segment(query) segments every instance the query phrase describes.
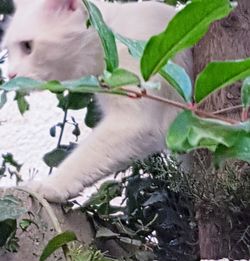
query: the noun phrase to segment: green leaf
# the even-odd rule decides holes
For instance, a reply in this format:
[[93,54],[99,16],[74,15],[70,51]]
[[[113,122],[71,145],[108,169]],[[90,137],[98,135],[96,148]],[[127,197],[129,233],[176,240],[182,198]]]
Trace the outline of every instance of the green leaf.
[[112,73],[108,72],[105,73],[103,79],[106,84],[112,88],[115,88],[130,85],[138,85],[140,84],[140,80],[138,76],[133,73],[126,70],[125,69],[117,68]]
[[49,133],[50,131],[50,135],[53,137],[56,137],[56,127],[58,126],[55,125],[51,127]]
[[84,3],[89,13],[89,17],[90,21],[93,26],[97,31],[100,37],[103,47],[105,55],[106,65],[106,69],[111,72],[118,67],[119,62],[118,59],[118,55],[116,45],[115,38],[113,33],[105,23],[99,10],[95,5],[87,0],[83,0]]
[[20,164],[16,161],[11,153],[5,153],[7,154],[2,154],[2,157],[4,165],[7,164],[9,164],[17,169],[18,173],[21,170],[22,164]]
[[[184,69],[180,66],[176,64],[171,61],[167,61],[169,62],[160,70],[160,74],[164,79],[168,81],[171,86],[175,88],[175,89],[183,98],[186,102],[191,102],[192,100],[192,84],[190,78]],[[139,59],[140,59],[143,53],[146,43],[147,42],[134,40],[122,36],[118,34],[116,34],[116,38],[121,42],[128,47],[130,53],[134,58]]]
[[64,110],[69,109],[74,110],[78,110],[87,107],[92,97],[92,95],[87,93],[82,94],[80,93],[69,93],[69,94],[65,96],[62,94],[58,94],[57,97],[59,101],[58,105],[57,106],[62,109]]
[[167,4],[171,5],[176,6],[178,2],[177,0],[165,0],[164,2]]
[[96,235],[95,237],[98,238],[112,238],[117,237],[120,235],[117,233],[115,233],[109,229],[105,227],[101,227],[97,230]]
[[250,77],[248,77],[248,79],[247,77],[243,83],[241,90],[241,97],[243,106],[246,108],[250,106]]
[[78,136],[80,136],[81,132],[78,124],[77,124],[73,126],[75,127],[74,128],[72,132],[72,133],[76,138],[76,140],[78,140]]
[[43,157],[44,162],[50,167],[58,167],[59,164],[71,153],[74,148],[70,146],[66,146],[64,147],[62,146],[61,148],[57,148],[45,154]]
[[151,205],[155,205],[157,203],[161,202],[165,202],[166,198],[165,197],[166,195],[161,192],[157,191],[153,192],[149,198],[143,203],[143,207],[146,207]]
[[0,88],[1,90],[10,91],[19,91],[23,93],[26,93],[35,90],[48,90],[52,92],[63,92],[67,90],[72,92],[81,93],[92,93],[100,91],[104,91],[100,88],[97,78],[93,76],[87,76],[77,80],[71,81],[64,81],[60,83],[61,82],[55,81],[50,81],[46,82],[42,81],[38,81],[28,78],[22,77],[18,77],[13,79],[8,82],[3,84]]
[[184,68],[170,61],[168,61],[167,65],[164,66],[160,71],[160,75],[170,83],[170,85],[174,87],[177,92],[181,95],[185,101],[191,103],[192,101],[192,85],[190,77],[189,77]]
[[22,201],[17,198],[13,197],[15,196],[8,195],[10,196],[6,196],[0,199],[0,222],[9,219],[16,219],[20,217],[22,215],[28,211],[23,207]]
[[194,149],[201,148],[206,148],[214,152],[214,162],[218,167],[224,160],[233,158],[250,162],[250,121],[249,121],[235,125],[228,125],[216,120],[204,120],[194,115],[189,111],[183,111],[175,120],[168,131],[167,138],[167,142],[168,148],[175,152],[188,152]]
[[40,81],[34,80],[30,78],[24,77],[19,77],[12,79],[1,86],[1,89],[7,91],[19,91],[23,90],[26,91],[38,89],[42,82]]
[[40,89],[47,90],[54,92],[62,92],[67,90],[73,93],[88,93],[103,92],[103,90],[100,86],[98,81],[96,77],[92,76],[86,76],[76,80],[64,81],[60,82],[62,83],[56,81],[52,81],[45,83],[44,83],[40,86]]
[[23,94],[20,92],[16,92],[16,96],[15,96],[14,100],[17,100],[18,108],[21,114],[24,114],[28,109],[29,111],[29,104],[25,98],[25,94]]
[[126,95],[125,91],[117,90],[109,90],[101,87],[97,78],[93,76],[87,76],[76,80],[57,82],[59,81],[47,81],[49,82],[36,81],[28,78],[20,77],[14,79],[0,86],[0,90],[11,91],[19,91],[26,94],[34,90],[46,90],[50,91],[54,93],[61,93],[65,91],[69,91],[71,93],[86,93],[90,94],[99,93],[110,93],[122,95]]
[[68,231],[62,232],[64,233],[59,234],[49,241],[46,247],[45,247],[39,260],[42,261],[46,260],[51,254],[64,245],[70,242],[77,240],[77,238],[74,232]]
[[114,198],[121,195],[121,188],[120,184],[116,181],[107,181],[103,183],[100,188],[99,188],[97,193],[93,194],[87,202],[85,202],[85,205],[99,205],[103,203],[108,203]]
[[176,15],[171,21],[165,30],[160,34],[152,37],[147,43],[141,61],[141,71],[145,80],[147,80],[153,75],[157,73],[167,62],[171,58],[178,52],[195,44],[208,30],[210,23],[223,17],[228,15],[232,9],[229,0],[200,0],[198,1],[194,1],[189,4]]
[[143,53],[146,43],[145,41],[135,40],[125,37],[119,34],[115,34],[116,39],[120,41],[122,43],[128,47],[130,53],[134,58],[139,59],[142,57]]
[[233,146],[228,147],[223,145],[219,145],[214,154],[214,161],[216,166],[219,166],[221,162],[222,162],[227,159],[237,159],[245,161],[250,162],[250,135],[246,136],[241,135],[237,140]]
[[222,122],[214,120],[208,120],[202,119],[194,115],[189,111],[185,111],[180,113],[170,127],[168,131],[166,141],[168,148],[174,152],[188,152],[194,149],[201,148],[206,148],[214,152],[218,147],[221,144],[227,147],[233,146],[238,139],[238,136],[245,132],[242,126],[238,126],[223,124]]
[[19,223],[19,227],[24,231],[26,231],[28,227],[32,224],[34,224],[38,227],[36,228],[39,228],[35,222],[29,219],[22,219]]
[[6,103],[7,101],[7,98],[6,91],[3,91],[0,96],[0,108],[1,110]]
[[237,61],[213,62],[209,63],[206,67],[198,76],[195,85],[195,100],[198,104],[200,102],[210,94],[214,91],[234,83],[239,80],[242,80],[250,75],[250,58],[246,59]]
[[72,260],[73,261],[118,261],[118,259],[109,258],[103,257],[105,256],[101,253],[102,252],[91,247],[89,247],[87,248],[77,249],[77,251],[74,251],[74,249],[70,251],[70,256]]
[[7,219],[3,221],[0,221],[0,247],[2,247],[4,246],[8,248],[11,246],[6,246],[6,245],[9,240],[15,236],[17,225],[17,223],[15,219]]

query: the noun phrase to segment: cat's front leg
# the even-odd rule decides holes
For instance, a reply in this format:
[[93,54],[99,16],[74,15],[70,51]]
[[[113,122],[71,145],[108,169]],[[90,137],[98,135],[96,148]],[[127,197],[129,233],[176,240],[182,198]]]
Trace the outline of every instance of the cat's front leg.
[[159,150],[163,143],[160,132],[156,125],[134,115],[124,111],[123,113],[111,115],[105,118],[87,139],[60,165],[56,173],[44,179],[40,182],[32,182],[30,188],[43,195],[48,200],[54,202],[63,202],[70,198],[77,196],[83,188],[92,184],[97,180],[127,167],[131,161],[137,158],[143,158],[153,152]]

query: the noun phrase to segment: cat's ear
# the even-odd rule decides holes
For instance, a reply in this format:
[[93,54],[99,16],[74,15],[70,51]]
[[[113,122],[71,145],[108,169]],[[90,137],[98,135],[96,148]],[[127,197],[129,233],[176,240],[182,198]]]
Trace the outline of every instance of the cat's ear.
[[59,11],[64,10],[75,11],[78,7],[78,0],[45,0],[45,8],[50,11]]

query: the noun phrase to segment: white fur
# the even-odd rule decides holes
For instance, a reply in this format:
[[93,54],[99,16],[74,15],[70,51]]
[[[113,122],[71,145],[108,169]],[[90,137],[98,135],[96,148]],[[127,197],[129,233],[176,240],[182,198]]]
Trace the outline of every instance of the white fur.
[[[104,117],[100,124],[94,130],[87,140],[82,143],[60,166],[56,173],[40,182],[32,185],[35,190],[42,194],[50,201],[61,202],[78,194],[84,187],[92,184],[97,180],[105,176],[122,169],[130,164],[132,160],[145,158],[149,154],[162,150],[165,143],[165,134],[168,127],[175,117],[178,111],[174,108],[158,102],[145,99],[136,100],[118,96],[102,95],[98,94],[97,98]],[[4,43],[9,51],[10,72],[22,76],[27,76],[47,80],[54,79],[61,80],[78,78],[84,75],[92,74],[97,75],[103,71],[104,67],[103,51],[97,33],[92,29],[86,29],[87,13],[80,1],[74,0],[77,7],[76,10],[69,10],[65,4],[68,0],[56,0],[59,4],[58,8],[49,8],[47,2],[53,0],[35,0],[31,2],[26,0],[20,0],[16,12],[5,38]],[[95,1],[94,3],[99,7],[107,24],[116,32],[128,37],[141,40],[146,40],[152,35],[161,32],[175,13],[174,8],[155,2],[120,4],[115,4]],[[130,56],[125,46],[118,44],[120,67],[139,73],[139,63]],[[192,78],[192,60],[191,51],[187,50],[175,58],[175,61],[186,68]],[[162,87],[157,94],[172,99],[179,99],[176,94],[160,77],[156,76],[156,80],[161,81]],[[17,44],[24,40],[34,40],[34,51],[29,55],[24,55]]]

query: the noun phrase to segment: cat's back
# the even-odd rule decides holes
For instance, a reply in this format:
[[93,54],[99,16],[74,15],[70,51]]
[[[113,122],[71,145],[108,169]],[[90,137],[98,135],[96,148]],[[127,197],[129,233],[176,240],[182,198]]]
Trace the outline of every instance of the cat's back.
[[98,6],[102,13],[105,21],[113,31],[122,35],[133,39],[142,40],[147,40],[151,36],[159,33],[164,30],[166,26],[171,19],[176,13],[176,9],[172,7],[165,4],[153,1],[141,2],[135,2],[123,4],[115,3],[101,2],[97,0],[91,1]]

